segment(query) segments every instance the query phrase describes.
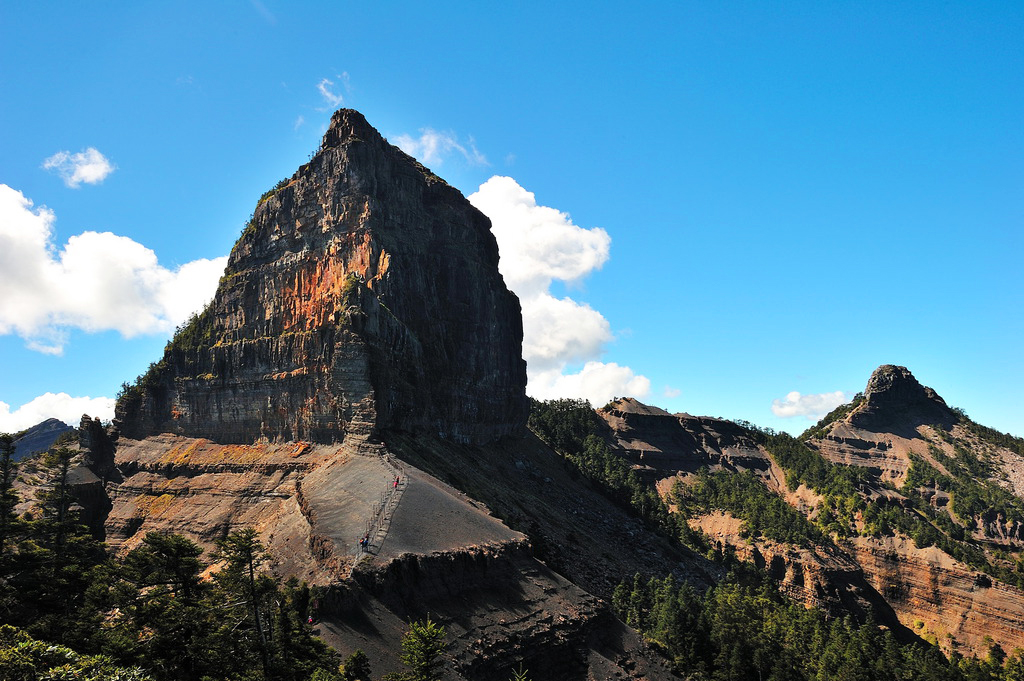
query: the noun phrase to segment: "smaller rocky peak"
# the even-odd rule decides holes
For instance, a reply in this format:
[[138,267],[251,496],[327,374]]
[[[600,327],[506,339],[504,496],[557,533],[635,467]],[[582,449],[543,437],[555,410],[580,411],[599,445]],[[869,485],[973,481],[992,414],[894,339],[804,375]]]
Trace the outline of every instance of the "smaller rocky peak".
[[886,364],[881,366],[875,370],[869,380],[864,394],[868,403],[883,404],[895,404],[903,406],[911,406],[922,404],[929,407],[938,406],[944,408],[948,408],[945,402],[934,390],[919,383],[910,371],[906,367]]
[[658,407],[645,404],[634,398],[630,397],[621,397],[610,402],[602,408],[602,411],[614,411],[622,415],[630,414],[650,416],[661,416],[672,417],[670,413]]
[[921,384],[906,367],[886,364],[879,367],[872,373],[864,393],[864,402],[850,414],[849,420],[853,425],[871,430],[899,427],[913,429],[922,424],[938,424],[949,425],[956,422],[957,416],[934,390]]

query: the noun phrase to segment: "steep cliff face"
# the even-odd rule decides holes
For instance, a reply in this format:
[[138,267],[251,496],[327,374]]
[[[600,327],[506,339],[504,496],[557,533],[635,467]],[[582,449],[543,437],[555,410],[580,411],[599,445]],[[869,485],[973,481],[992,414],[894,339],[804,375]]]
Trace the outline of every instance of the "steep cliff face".
[[135,439],[165,432],[229,443],[250,443],[258,439],[339,442],[346,433],[368,434],[385,429],[436,434],[458,441],[481,443],[521,431],[526,420],[525,365],[521,358],[522,325],[518,302],[497,273],[498,253],[488,220],[454,189],[384,139],[355,110],[336,111],[317,155],[260,200],[251,222],[235,246],[213,302],[169,343],[163,359],[117,402],[117,416],[124,436]]

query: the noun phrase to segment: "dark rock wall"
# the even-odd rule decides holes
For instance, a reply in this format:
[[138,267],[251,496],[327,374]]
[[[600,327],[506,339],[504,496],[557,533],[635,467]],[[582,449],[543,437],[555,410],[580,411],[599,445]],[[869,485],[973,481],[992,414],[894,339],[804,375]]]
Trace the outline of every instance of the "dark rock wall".
[[385,140],[356,111],[336,111],[319,153],[284,185],[258,205],[252,221],[233,250],[212,306],[174,339],[153,372],[118,402],[117,414],[123,434],[136,439],[162,431],[238,444],[258,439],[336,441],[348,433],[368,434],[380,428],[433,433],[457,441],[481,443],[523,430],[527,414],[525,363],[521,358],[522,326],[519,304],[498,273],[498,251],[487,219],[453,188]]
[[889,431],[904,436],[915,437],[914,429],[919,425],[940,425],[948,427],[957,422],[958,418],[941,397],[931,388],[921,385],[906,367],[891,365],[882,365],[873,372],[865,391],[865,400],[848,418],[849,422],[856,427],[877,432]]

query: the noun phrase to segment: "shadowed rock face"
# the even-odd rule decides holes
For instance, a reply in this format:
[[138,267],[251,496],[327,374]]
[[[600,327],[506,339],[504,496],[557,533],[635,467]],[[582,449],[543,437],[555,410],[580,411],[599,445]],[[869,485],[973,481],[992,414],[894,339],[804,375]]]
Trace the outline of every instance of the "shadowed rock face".
[[319,152],[289,180],[260,202],[251,222],[235,246],[212,304],[170,342],[162,361],[117,403],[117,414],[123,434],[136,440],[162,431],[226,443],[247,443],[258,439],[339,442],[347,432],[367,435],[386,429],[430,433],[461,442],[482,443],[523,430],[527,414],[525,363],[521,358],[522,327],[519,303],[498,274],[498,253],[488,219],[453,188],[385,140],[355,110],[336,111]]

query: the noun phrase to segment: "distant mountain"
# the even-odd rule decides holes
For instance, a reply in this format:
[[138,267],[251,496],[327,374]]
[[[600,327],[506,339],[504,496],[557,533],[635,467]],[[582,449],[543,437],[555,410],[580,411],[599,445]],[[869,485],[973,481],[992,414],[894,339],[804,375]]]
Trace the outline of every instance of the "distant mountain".
[[[932,389],[920,384],[906,367],[882,365],[873,373],[864,392],[826,416],[799,439],[715,419],[663,412],[626,398],[597,411],[607,424],[610,443],[648,479],[654,479],[665,498],[686,514],[691,526],[765,568],[791,597],[834,612],[866,616],[932,641],[949,653],[985,655],[994,642],[1007,652],[1024,645],[1024,503],[1024,440],[981,426],[950,406]],[[755,488],[743,483],[742,472],[750,472],[763,484]],[[788,512],[771,499],[784,501]]]
[[20,460],[28,457],[36,453],[48,450],[54,443],[60,435],[74,429],[58,419],[50,418],[24,431],[14,442],[15,447],[13,459]]

